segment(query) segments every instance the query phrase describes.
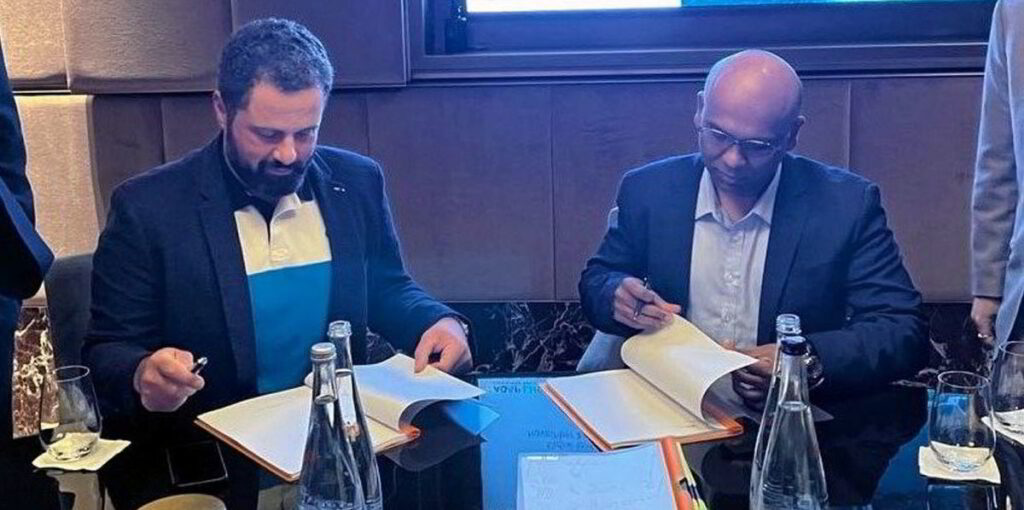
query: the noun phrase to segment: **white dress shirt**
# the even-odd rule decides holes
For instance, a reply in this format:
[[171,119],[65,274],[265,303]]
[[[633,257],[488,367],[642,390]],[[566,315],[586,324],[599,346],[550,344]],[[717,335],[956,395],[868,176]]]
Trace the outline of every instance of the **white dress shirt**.
[[731,221],[722,208],[708,170],[704,170],[699,186],[695,212],[695,221],[691,261],[687,318],[710,337],[720,343],[727,339],[735,340],[738,347],[753,347],[757,345],[757,335],[761,288],[773,212],[781,168],[781,164],[771,182],[749,212],[737,221]]

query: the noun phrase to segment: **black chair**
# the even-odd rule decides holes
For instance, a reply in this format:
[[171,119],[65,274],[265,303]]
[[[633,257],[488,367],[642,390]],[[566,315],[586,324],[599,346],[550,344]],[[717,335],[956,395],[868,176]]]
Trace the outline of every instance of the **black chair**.
[[90,316],[92,257],[92,253],[58,258],[54,262],[44,281],[48,312],[51,340],[53,344],[56,366],[81,364],[81,347],[88,327]]

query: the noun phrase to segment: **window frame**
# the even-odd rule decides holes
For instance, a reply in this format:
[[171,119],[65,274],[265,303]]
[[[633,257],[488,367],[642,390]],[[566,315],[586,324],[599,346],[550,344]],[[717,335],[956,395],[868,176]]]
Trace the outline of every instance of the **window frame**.
[[[879,3],[871,2],[654,9],[521,13],[482,13],[468,15],[471,46],[487,45],[460,53],[443,53],[443,35],[449,0],[420,0],[409,3],[410,69],[413,81],[488,79],[606,77],[673,77],[705,74],[715,60],[749,46],[769,49],[789,60],[800,73],[809,75],[976,72],[982,69],[994,0],[958,0]],[[908,32],[902,29],[905,19],[915,19],[919,30]],[[575,30],[564,30],[571,23]]]

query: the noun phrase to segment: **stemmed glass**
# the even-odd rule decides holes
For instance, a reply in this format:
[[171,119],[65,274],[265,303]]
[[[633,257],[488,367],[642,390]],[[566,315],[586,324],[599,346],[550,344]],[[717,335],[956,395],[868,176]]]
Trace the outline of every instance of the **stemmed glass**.
[[995,433],[985,421],[991,414],[991,387],[987,378],[973,373],[960,371],[948,371],[940,374],[929,416],[929,443],[940,463],[951,471],[962,473],[975,471],[984,465],[992,456],[995,444]]
[[89,368],[77,364],[56,369],[52,377],[55,383],[55,393],[43,392],[40,399],[39,420],[40,427],[39,436],[43,446],[52,458],[59,461],[73,461],[85,456],[91,452],[100,435],[101,429],[101,418],[93,385],[91,380]]
[[1024,341],[1009,341],[999,346],[993,365],[992,377],[993,389],[993,401],[992,405],[995,418],[999,425],[1013,433],[1024,434]]

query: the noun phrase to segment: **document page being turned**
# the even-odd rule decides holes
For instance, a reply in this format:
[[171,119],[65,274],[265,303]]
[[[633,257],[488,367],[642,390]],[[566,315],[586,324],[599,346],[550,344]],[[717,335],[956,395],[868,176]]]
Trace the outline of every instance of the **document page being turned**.
[[428,406],[439,401],[472,399],[483,394],[481,389],[458,379],[429,365],[420,373],[414,373],[414,359],[400,353],[380,363],[368,365],[358,365],[354,368],[362,402],[368,414],[383,424],[393,429],[399,430],[411,423],[414,416]]
[[622,358],[629,368],[558,378],[548,378],[543,387],[548,396],[566,413],[597,446],[605,450],[672,436],[683,442],[695,442],[722,438],[742,433],[742,427],[707,393],[715,381],[740,368],[753,364],[757,360],[744,354],[724,349],[685,319],[676,315],[671,324],[654,332],[642,333],[628,339],[622,346]]

